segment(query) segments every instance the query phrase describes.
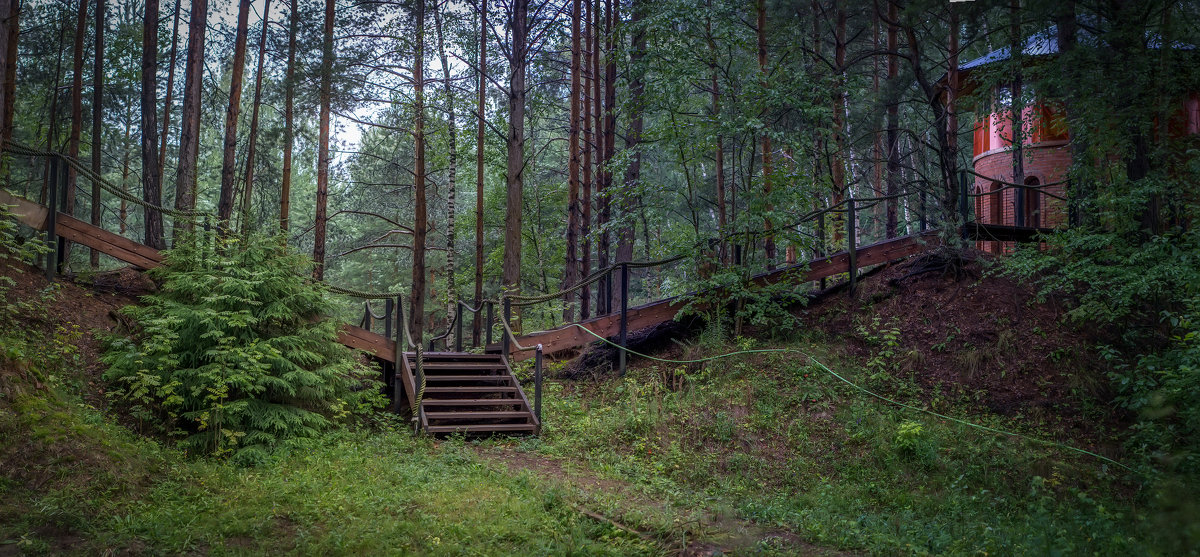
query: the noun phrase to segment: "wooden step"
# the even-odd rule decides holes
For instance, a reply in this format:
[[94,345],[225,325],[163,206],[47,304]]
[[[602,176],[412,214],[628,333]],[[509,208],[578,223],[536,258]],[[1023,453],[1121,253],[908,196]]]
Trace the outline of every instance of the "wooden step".
[[505,375],[449,375],[427,374],[425,380],[430,381],[444,382],[455,381],[498,382],[502,382],[507,383],[511,381],[511,376]]
[[446,406],[504,406],[523,405],[522,399],[513,398],[501,399],[497,398],[475,399],[435,399],[427,398],[422,401],[423,406],[433,406],[437,407]]
[[[477,361],[500,362],[499,356],[495,354],[479,354],[448,352],[424,352],[422,355],[424,360],[431,361]],[[415,352],[406,352],[405,355],[410,361],[415,360]]]
[[432,434],[445,433],[452,433],[505,432],[535,432],[537,427],[533,424],[462,424],[460,425],[446,425],[428,426],[427,431]]
[[[493,363],[459,362],[426,361],[422,363],[424,369],[435,370],[490,370],[505,369],[503,363],[497,362]],[[410,360],[409,365],[415,369],[415,361]]]
[[426,387],[425,394],[450,393],[515,393],[518,388],[510,386],[450,386],[446,387]]
[[469,419],[511,419],[530,418],[530,413],[526,411],[475,411],[453,412],[442,411],[438,412],[430,412],[426,411],[425,415],[429,420],[442,419],[464,420]]

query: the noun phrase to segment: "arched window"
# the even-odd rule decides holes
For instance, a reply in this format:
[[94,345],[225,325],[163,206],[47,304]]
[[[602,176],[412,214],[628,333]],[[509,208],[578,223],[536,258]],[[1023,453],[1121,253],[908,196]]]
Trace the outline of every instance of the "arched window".
[[988,219],[988,223],[999,225],[1004,224],[1003,219],[1003,196],[1002,185],[998,182],[992,182],[990,187]]
[[[1042,193],[1038,190],[1030,189],[1026,189],[1024,196],[1024,204],[1025,226],[1037,228],[1041,226],[1041,204]],[[1024,180],[1024,184],[1028,186],[1040,186],[1040,181],[1035,177],[1028,177]]]

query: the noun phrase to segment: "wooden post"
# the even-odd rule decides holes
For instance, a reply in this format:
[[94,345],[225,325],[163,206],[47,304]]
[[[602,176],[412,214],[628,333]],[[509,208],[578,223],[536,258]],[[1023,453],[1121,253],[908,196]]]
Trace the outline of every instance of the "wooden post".
[[391,318],[394,310],[395,301],[388,297],[385,302],[385,314],[384,318],[385,324],[385,338],[392,339],[392,322]]
[[626,351],[627,346],[628,304],[629,268],[627,262],[621,264],[620,305],[620,328],[619,339],[620,343],[619,358],[619,372],[621,376],[625,375],[627,358]]
[[492,330],[494,322],[494,303],[489,300],[486,304],[486,320],[485,324],[486,328],[486,333],[485,346],[492,344]]
[[[818,238],[818,242],[817,255],[822,258],[827,257],[825,239],[825,213],[823,212],[818,215],[818,228],[817,232]],[[826,278],[822,277],[820,280],[820,289],[823,290],[826,288]]]
[[854,297],[857,279],[856,229],[856,213],[855,200],[850,197],[847,201],[848,216],[847,221],[848,258],[849,276],[849,295]]
[[55,276],[59,250],[59,244],[56,232],[58,197],[58,185],[59,163],[58,157],[51,157],[49,171],[48,204],[46,227],[46,243],[50,250],[46,255],[45,274],[47,281],[53,281]]
[[[397,297],[395,304],[395,322],[396,338],[394,346],[394,360],[397,372],[404,364],[405,352],[404,323],[403,306],[401,297]],[[393,373],[393,404],[392,411],[399,414],[401,410],[401,401],[404,391],[404,386],[400,383],[404,380],[402,374],[398,373]]]
[[541,422],[541,407],[542,393],[543,371],[543,348],[542,344],[537,344],[535,355],[535,367],[534,380],[535,384],[534,395],[534,413],[539,423]]
[[456,328],[454,348],[455,352],[462,352],[463,322],[463,307],[461,302],[456,302]]
[[[510,327],[511,307],[511,299],[507,297],[503,297],[503,312],[502,317],[504,325]],[[509,339],[507,334],[505,332],[502,336],[501,342],[502,344],[502,354],[507,361],[510,353]]]
[[965,242],[968,238],[967,224],[970,216],[970,207],[968,193],[967,173],[964,171],[959,171],[958,175],[959,185],[959,208],[961,220],[961,239]]

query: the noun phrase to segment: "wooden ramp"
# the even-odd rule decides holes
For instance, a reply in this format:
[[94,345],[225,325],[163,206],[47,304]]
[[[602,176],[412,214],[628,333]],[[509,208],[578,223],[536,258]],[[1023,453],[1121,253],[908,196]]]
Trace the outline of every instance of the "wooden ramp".
[[[810,282],[849,272],[851,258],[849,252],[843,251],[809,262],[757,275],[751,280],[755,284],[761,286],[787,281],[798,283]],[[904,258],[927,250],[938,243],[936,230],[925,233],[901,237],[862,247],[855,251],[855,268],[872,266]],[[584,346],[597,341],[595,337],[580,330],[573,323],[555,329],[526,334],[516,338],[522,346],[542,345],[544,354],[552,354]],[[672,320],[685,303],[675,296],[628,309],[627,330],[631,332]],[[602,337],[610,338],[619,334],[621,317],[619,312],[582,321],[578,324]],[[512,351],[509,356],[514,362],[534,357],[534,350]],[[500,352],[503,345],[496,343],[487,347],[489,352]]]

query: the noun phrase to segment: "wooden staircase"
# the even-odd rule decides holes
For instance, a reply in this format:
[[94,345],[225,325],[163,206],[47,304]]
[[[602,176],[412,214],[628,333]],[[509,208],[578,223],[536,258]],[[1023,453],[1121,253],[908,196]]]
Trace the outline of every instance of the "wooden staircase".
[[[504,358],[498,354],[479,354],[448,352],[424,352],[423,357],[423,368],[426,386],[421,400],[419,416],[421,429],[432,434],[448,434],[455,433],[484,434],[500,432],[536,434],[540,429],[540,423],[515,376]],[[408,351],[402,360],[402,376],[396,378],[411,402],[420,388],[416,376],[416,354]]]

